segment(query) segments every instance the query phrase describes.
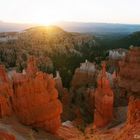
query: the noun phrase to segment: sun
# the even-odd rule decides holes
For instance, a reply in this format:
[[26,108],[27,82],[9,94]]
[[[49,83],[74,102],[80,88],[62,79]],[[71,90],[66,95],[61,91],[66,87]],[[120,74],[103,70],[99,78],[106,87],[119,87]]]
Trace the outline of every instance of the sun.
[[47,19],[39,19],[37,20],[32,22],[32,23],[45,26],[52,25],[55,23],[55,20]]
[[[40,15],[34,19],[33,19],[32,23],[36,23],[42,25],[47,25],[45,26],[50,25],[52,25],[59,21],[60,21],[60,20],[59,16],[53,16],[49,15],[45,14],[47,15],[44,14],[44,16],[41,12]],[[47,12],[46,11],[46,13],[47,13]]]
[[45,26],[49,25],[53,25],[56,21],[57,20],[49,19],[41,19],[37,21],[38,24],[45,25]]

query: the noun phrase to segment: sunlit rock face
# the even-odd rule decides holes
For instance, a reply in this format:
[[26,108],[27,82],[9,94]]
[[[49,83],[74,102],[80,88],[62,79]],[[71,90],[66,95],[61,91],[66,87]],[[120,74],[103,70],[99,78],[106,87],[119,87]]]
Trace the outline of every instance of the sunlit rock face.
[[56,89],[55,88],[55,82],[51,76],[46,73],[37,70],[35,58],[31,57],[28,62],[27,68],[26,72],[22,73],[15,73],[13,77],[14,91],[14,95],[13,100],[15,113],[22,123],[27,125],[31,125],[35,127],[43,128],[45,130],[50,132],[55,133],[61,124],[61,122],[60,115],[62,111],[62,107],[61,103],[58,99],[58,93]]
[[94,125],[97,127],[103,127],[105,126],[112,121],[113,117],[113,105],[114,97],[112,89],[111,89],[109,80],[106,74],[106,66],[104,62],[102,65],[102,70],[99,76],[98,85],[98,86],[95,92],[95,109],[96,107],[94,114]]
[[136,47],[135,48],[131,48],[129,52],[127,54],[125,58],[120,63],[119,82],[119,86],[124,89],[125,89],[127,95],[128,94],[133,94],[135,96],[140,96],[140,48]]
[[124,59],[124,60],[120,62],[120,69],[119,78],[118,83],[119,81],[119,86],[124,89],[125,93],[127,96],[131,96],[129,98],[128,110],[127,115],[127,121],[125,125],[121,130],[115,137],[114,140],[126,140],[140,139],[140,48],[136,47],[135,48],[131,48],[130,50]]
[[10,100],[13,94],[12,86],[9,80],[8,81],[8,76],[6,74],[4,66],[0,65],[0,118],[2,118],[6,116],[8,116],[12,113],[11,108]]
[[85,63],[81,63],[81,66],[75,70],[75,73],[72,80],[72,87],[77,88],[78,88],[82,86],[93,84],[94,84],[96,80],[95,76],[96,78],[96,68],[94,63],[88,62],[86,59]]

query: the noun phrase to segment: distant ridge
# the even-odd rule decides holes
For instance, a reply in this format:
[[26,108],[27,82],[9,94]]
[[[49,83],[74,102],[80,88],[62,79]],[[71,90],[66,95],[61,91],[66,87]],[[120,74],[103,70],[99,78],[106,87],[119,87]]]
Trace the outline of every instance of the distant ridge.
[[[129,34],[138,31],[140,31],[140,25],[132,24],[123,24],[107,23],[92,23],[76,22],[58,22],[54,24],[54,25],[58,26],[66,31],[72,32],[93,33],[105,34],[108,33],[120,33]],[[10,23],[0,21],[0,32],[4,32],[17,31],[21,31],[32,27],[37,26],[39,25],[33,24],[26,24]]]
[[0,21],[0,32],[7,32],[20,31],[24,30],[31,27],[35,26],[36,25],[30,24],[23,24],[15,23],[11,23]]
[[125,24],[109,23],[92,23],[76,22],[60,22],[55,24],[59,26],[62,28],[67,31],[74,32],[83,32],[98,33],[125,33],[129,34],[137,31],[140,31],[140,24]]

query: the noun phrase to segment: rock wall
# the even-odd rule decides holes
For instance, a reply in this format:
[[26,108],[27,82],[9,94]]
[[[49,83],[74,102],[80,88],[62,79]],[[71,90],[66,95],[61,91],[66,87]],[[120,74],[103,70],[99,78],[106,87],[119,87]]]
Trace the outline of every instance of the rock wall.
[[128,110],[127,115],[127,121],[125,125],[121,130],[114,138],[114,140],[135,140],[140,139],[140,48],[136,47],[135,48],[131,48],[130,50],[123,61],[120,62],[120,69],[119,78],[118,83],[119,81],[119,86],[125,90],[125,93],[129,98]]
[[134,47],[136,48],[131,48],[129,52],[128,52],[126,56],[123,60],[124,61],[120,61],[120,67],[119,78],[120,76],[119,81],[119,86],[124,89],[125,89],[126,93],[127,94],[129,95],[140,96],[140,48],[138,47]]
[[26,73],[22,74],[23,73],[15,73],[13,77],[14,90],[13,103],[15,113],[23,124],[30,125],[34,127],[37,127],[45,129],[47,131],[54,133],[58,129],[61,124],[60,114],[62,113],[62,107],[61,103],[58,99],[58,93],[56,89],[55,88],[55,82],[51,76],[46,73],[41,72],[37,71],[35,59],[32,56],[28,62]]

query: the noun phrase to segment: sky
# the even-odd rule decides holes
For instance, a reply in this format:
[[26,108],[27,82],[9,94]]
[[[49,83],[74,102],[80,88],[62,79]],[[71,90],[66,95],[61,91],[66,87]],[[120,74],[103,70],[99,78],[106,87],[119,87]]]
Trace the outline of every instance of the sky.
[[5,22],[26,23],[48,24],[49,24],[60,21],[67,21],[86,22],[92,22],[113,23],[119,23],[136,24],[140,24],[140,0],[0,0],[0,20]]

